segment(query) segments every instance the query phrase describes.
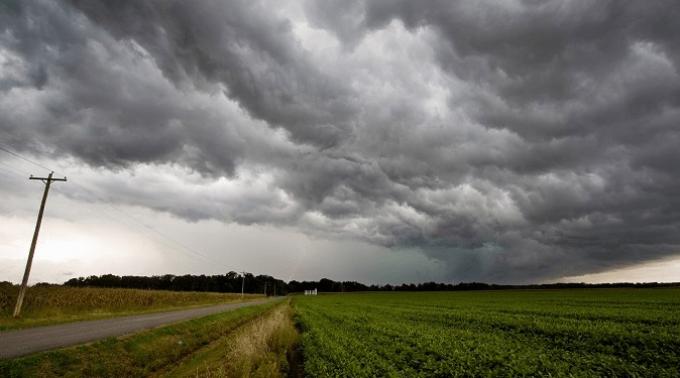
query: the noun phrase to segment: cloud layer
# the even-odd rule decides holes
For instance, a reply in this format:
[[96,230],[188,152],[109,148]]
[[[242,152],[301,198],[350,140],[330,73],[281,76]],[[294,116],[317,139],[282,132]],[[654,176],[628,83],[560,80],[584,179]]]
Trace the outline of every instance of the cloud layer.
[[397,249],[417,249],[446,265],[450,279],[507,282],[539,281],[606,270],[675,255],[680,252],[680,149],[680,23],[680,5],[672,1],[514,1],[499,3],[471,1],[342,1],[276,2],[277,8],[265,1],[75,1],[67,2],[38,1],[10,2],[0,6],[0,126],[4,142],[25,153],[64,159],[113,172],[92,183],[98,194],[77,193],[83,201],[105,201],[144,206],[191,220],[205,219],[293,228],[324,237],[358,239]]

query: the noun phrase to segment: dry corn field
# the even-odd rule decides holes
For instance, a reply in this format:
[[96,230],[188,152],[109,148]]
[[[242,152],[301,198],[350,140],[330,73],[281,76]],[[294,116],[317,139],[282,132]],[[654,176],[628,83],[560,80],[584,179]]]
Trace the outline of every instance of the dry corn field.
[[[18,286],[0,286],[0,330],[25,326],[74,320],[87,319],[125,314],[222,303],[241,300],[241,295],[232,293],[180,292],[152,290],[97,288],[74,288],[58,286],[40,286],[30,287],[24,300],[21,319],[16,320],[11,317],[18,291]],[[253,299],[260,295],[246,295],[245,299]]]

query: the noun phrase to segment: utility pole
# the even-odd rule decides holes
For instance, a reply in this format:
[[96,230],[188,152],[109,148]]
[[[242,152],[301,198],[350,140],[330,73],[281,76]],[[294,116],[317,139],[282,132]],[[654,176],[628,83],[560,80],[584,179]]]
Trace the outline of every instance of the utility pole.
[[45,185],[44,192],[39,210],[38,216],[33,237],[32,240],[25,270],[22,281],[13,315],[16,319],[20,314],[23,301],[27,287],[28,280],[32,264],[32,262],[41,224],[45,206],[50,186],[52,181],[67,181],[66,177],[62,178],[52,178],[54,172],[50,172],[47,178],[41,177],[35,177],[31,175],[29,179],[32,180],[41,180]]
[[246,272],[241,272],[242,274],[242,286],[241,299],[245,298],[244,297],[244,288],[245,276]]
[[267,294],[267,283],[265,280],[264,285],[264,295],[266,298]]

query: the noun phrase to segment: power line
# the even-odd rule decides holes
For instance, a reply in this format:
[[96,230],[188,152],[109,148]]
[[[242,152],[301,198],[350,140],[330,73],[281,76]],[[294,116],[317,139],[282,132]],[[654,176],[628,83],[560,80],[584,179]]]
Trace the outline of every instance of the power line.
[[[212,258],[182,243],[153,227],[147,224],[119,208],[109,203],[103,198],[99,196],[95,193],[82,185],[74,183],[76,187],[89,194],[102,205],[111,211],[121,215],[136,225],[135,227],[138,232],[144,234],[150,239],[160,240],[165,245],[176,251],[183,253],[188,256],[191,255],[202,258],[204,261],[226,267],[228,266],[222,262]],[[119,222],[123,223],[122,221],[104,209],[102,209],[108,217]],[[153,237],[149,231],[156,235]]]
[[20,172],[19,170],[9,165],[5,164],[2,162],[0,162],[0,166],[6,167],[3,169],[7,172],[12,173],[23,178],[24,178],[30,175],[25,175],[24,172]]
[[[120,214],[129,219],[134,223],[156,234],[158,238],[165,241],[164,244],[179,252],[187,252],[192,255],[197,256],[208,262],[217,264],[227,268],[228,266],[222,262],[214,259],[182,243],[153,227],[146,224],[138,219],[107,202],[106,200],[84,186],[73,181],[70,186],[75,186],[79,188],[83,191],[89,194],[95,199],[111,210]],[[7,148],[0,142],[0,150],[10,154],[29,163],[52,172],[52,169]],[[107,214],[109,218],[122,223],[119,219],[111,216],[111,214]],[[148,234],[139,228],[138,230],[148,236]]]
[[49,168],[28,158],[13,151],[8,148],[3,144],[0,144],[0,150],[1,150],[23,160],[36,166],[51,172],[54,171]]
[[[152,234],[145,228],[139,228],[139,222],[128,222],[133,218],[125,213],[106,203],[102,203],[102,205],[109,209],[104,209],[100,208],[95,211],[91,208],[86,206],[83,209],[98,217],[104,216],[113,221],[125,226],[127,228],[134,229],[136,233],[145,237],[146,239],[158,242],[171,249],[184,254],[187,256],[191,256],[191,254],[175,245],[170,242],[167,237],[163,238],[162,236]],[[121,215],[127,215],[127,221],[123,220],[126,218],[119,217],[114,214],[115,212]],[[205,260],[215,264],[215,260]]]
[[[171,240],[182,248],[190,250],[197,255],[205,257],[201,254],[182,244],[171,238],[150,226],[145,224],[132,216],[120,210],[113,207],[104,200],[104,199],[82,185],[75,183],[71,183],[92,196],[97,200],[103,203],[112,210],[116,211],[131,219],[136,223],[144,227],[153,231],[162,237]],[[14,156],[32,164],[52,172],[53,170],[24,156],[4,147],[0,143],[0,150],[4,151]],[[9,165],[4,164],[0,162],[4,166],[11,169]],[[18,174],[15,170],[14,173]]]
[[109,209],[118,213],[133,221],[135,224],[153,232],[159,237],[174,245],[175,250],[181,249],[202,258],[208,262],[215,263],[219,265],[223,265],[225,264],[209,257],[182,243],[140,220],[126,212],[113,206],[102,198],[98,196],[90,190],[81,185],[75,185],[82,190],[91,195]]

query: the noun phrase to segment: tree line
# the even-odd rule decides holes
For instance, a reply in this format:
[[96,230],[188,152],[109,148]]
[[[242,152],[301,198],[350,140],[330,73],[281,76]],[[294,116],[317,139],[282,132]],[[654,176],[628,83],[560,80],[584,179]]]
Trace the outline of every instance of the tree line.
[[73,278],[65,282],[64,286],[79,287],[127,288],[158,290],[216,292],[241,292],[242,288],[245,293],[257,293],[271,295],[284,295],[288,293],[287,284],[283,281],[267,275],[254,275],[248,272],[243,276],[236,272],[232,271],[222,275],[173,275],[169,274],[157,276],[120,276],[109,274],[85,277]]
[[476,282],[451,284],[431,282],[419,283],[406,283],[398,285],[368,285],[354,281],[336,281],[326,278],[316,281],[299,281],[293,280],[288,282],[266,275],[255,275],[247,272],[244,276],[236,272],[232,271],[222,275],[173,275],[169,274],[157,276],[120,276],[109,274],[85,277],[73,278],[65,282],[65,286],[78,287],[129,288],[144,289],[184,291],[241,292],[242,284],[244,293],[257,293],[271,295],[282,295],[316,289],[320,292],[396,291],[458,291],[481,290],[534,289],[591,288],[614,288],[669,287],[680,286],[680,283],[605,283],[599,284],[577,283],[562,283],[519,285],[504,285]]

